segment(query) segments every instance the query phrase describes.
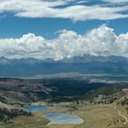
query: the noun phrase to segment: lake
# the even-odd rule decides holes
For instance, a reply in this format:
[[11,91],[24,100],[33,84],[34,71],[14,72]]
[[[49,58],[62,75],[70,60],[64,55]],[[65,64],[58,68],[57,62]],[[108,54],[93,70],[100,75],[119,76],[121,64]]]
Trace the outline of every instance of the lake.
[[43,117],[51,121],[49,124],[80,124],[84,122],[84,120],[79,117],[80,116],[66,114],[56,113],[49,113],[43,116]]
[[31,112],[36,112],[48,110],[48,107],[44,106],[35,106],[31,105],[28,105],[24,106],[24,108]]

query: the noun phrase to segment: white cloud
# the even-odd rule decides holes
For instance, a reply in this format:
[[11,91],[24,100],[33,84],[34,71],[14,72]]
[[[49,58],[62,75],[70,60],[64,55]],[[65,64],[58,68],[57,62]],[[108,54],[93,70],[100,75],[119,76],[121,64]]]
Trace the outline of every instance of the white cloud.
[[[21,0],[23,1],[17,0],[0,0],[0,11],[1,13],[8,12],[13,12],[15,16],[21,17],[38,18],[48,17],[51,18],[65,18],[75,20],[75,21],[88,20],[96,19],[101,20],[109,20],[121,18],[127,18],[128,16],[127,12],[126,14],[122,13],[125,11],[128,11],[128,6],[122,6],[112,7],[107,5],[105,6],[97,5],[87,6],[83,4],[84,5],[79,4],[83,2],[83,0],[80,0],[79,3],[75,0],[58,0],[54,1],[42,0],[44,1],[38,0]],[[105,0],[103,1],[108,1],[109,3],[109,0]],[[113,2],[115,1],[113,0],[112,0]],[[64,7],[59,7],[62,6]],[[126,0],[122,0],[124,1]]]
[[127,3],[128,1],[128,0],[104,0],[102,1],[113,3]]
[[26,58],[31,57],[41,59],[51,58],[55,60],[59,60],[65,58],[69,58],[75,56],[80,56],[88,54],[98,56],[109,56],[111,55],[128,57],[128,33],[124,34],[116,35],[113,30],[113,29],[106,26],[106,25],[102,25],[98,28],[96,28],[90,31],[84,35],[81,35],[73,31],[63,30],[59,33],[58,37],[52,40],[47,40],[40,36],[36,36],[35,34],[29,33],[25,35],[18,39],[11,38],[9,39],[0,39],[0,55],[9,58]]

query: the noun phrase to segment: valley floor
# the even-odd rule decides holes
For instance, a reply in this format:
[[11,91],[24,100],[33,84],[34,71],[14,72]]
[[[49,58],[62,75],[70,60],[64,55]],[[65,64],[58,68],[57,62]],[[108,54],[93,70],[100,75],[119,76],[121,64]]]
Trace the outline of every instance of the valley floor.
[[[13,121],[6,124],[1,124],[0,128],[128,128],[128,117],[127,113],[123,107],[124,106],[118,106],[115,104],[111,104],[107,105],[103,104],[99,104],[81,103],[78,104],[72,103],[65,102],[67,103],[62,102],[64,103],[54,104],[50,105],[48,110],[43,112],[35,112],[33,116],[31,117],[26,117],[22,116],[15,119]],[[47,125],[49,121],[46,119],[42,118],[42,114],[43,115],[49,112],[54,112],[65,113],[69,114],[76,115],[80,116],[84,121],[85,122],[79,125],[58,125],[54,124],[50,125]]]

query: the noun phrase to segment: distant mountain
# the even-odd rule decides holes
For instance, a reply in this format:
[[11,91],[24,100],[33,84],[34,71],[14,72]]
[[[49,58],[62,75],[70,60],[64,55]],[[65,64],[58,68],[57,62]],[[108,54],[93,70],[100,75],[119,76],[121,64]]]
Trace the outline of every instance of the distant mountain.
[[104,73],[123,74],[128,74],[128,59],[123,57],[117,56],[104,57],[102,56],[89,56],[88,54],[88,56],[68,58],[62,60],[56,61],[50,59],[44,60],[40,60],[32,58],[22,59],[9,59],[2,57],[0,57],[0,76],[30,76],[42,74],[62,73],[76,72],[83,73]]
[[88,55],[79,57],[74,57],[67,59],[60,60],[63,62],[71,63],[75,62],[73,63],[82,63],[97,62],[124,62],[128,61],[128,59],[124,57],[118,56],[108,56],[110,57],[102,56],[93,56]]

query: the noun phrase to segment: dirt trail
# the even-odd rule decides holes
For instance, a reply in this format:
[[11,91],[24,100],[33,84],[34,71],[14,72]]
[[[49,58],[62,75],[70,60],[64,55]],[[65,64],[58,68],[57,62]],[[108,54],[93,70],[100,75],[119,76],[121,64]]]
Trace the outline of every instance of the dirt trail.
[[125,119],[124,125],[126,125],[128,122],[128,117],[127,117],[124,115],[123,115],[121,111],[116,108],[116,106],[114,107],[115,111],[117,111],[119,115]]

